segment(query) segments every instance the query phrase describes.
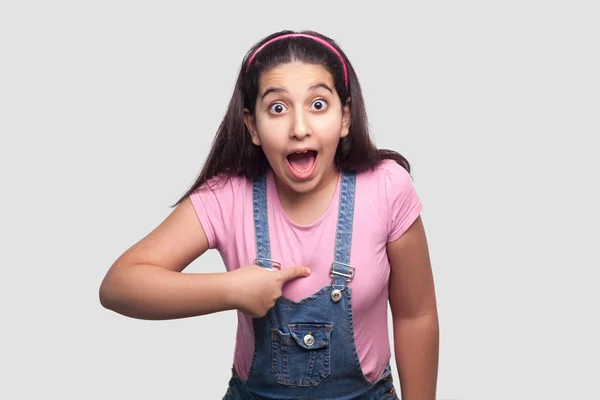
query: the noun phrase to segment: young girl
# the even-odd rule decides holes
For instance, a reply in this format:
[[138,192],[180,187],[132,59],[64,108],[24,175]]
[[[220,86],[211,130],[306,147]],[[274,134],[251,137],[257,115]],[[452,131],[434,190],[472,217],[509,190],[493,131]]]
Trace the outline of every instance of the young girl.
[[[233,309],[238,310],[238,327],[232,377],[224,399],[371,399],[398,398],[392,385],[387,314],[388,300],[392,311],[396,365],[403,400],[431,400],[435,398],[438,362],[438,323],[434,288],[426,237],[420,215],[422,206],[413,187],[408,160],[396,152],[376,149],[370,138],[365,107],[358,79],[348,58],[334,41],[318,33],[285,31],[273,34],[256,44],[244,58],[229,106],[198,179],[177,203],[173,213],[152,232],[121,255],[108,272],[99,290],[102,306],[132,318],[155,319],[185,318]],[[194,274],[181,272],[208,249],[218,249],[228,272]]]

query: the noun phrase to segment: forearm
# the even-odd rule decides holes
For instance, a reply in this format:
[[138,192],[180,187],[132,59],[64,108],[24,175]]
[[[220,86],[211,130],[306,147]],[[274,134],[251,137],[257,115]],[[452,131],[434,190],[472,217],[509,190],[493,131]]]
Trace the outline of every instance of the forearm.
[[403,400],[434,400],[436,395],[439,352],[439,327],[437,315],[429,315],[413,318],[395,318],[393,323],[395,356]]
[[203,315],[234,308],[228,289],[228,281],[229,277],[226,272],[222,273],[181,273],[150,265],[132,265],[115,268],[108,273],[100,288],[100,300],[103,306],[116,312],[133,318],[155,320],[183,318]]

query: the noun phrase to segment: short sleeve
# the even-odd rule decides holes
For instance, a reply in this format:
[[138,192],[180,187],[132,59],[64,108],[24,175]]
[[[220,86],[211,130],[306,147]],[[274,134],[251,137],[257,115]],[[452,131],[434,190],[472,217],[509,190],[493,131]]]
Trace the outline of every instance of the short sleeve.
[[384,173],[385,198],[387,199],[387,209],[389,210],[388,227],[388,242],[392,242],[398,239],[410,227],[420,214],[423,206],[418,196],[411,176],[407,170],[394,161],[386,160],[383,165]]
[[233,225],[231,219],[233,214],[232,209],[238,189],[237,178],[232,178],[218,177],[210,180],[192,192],[189,197],[208,240],[208,244],[210,249],[220,248],[224,243],[225,238],[230,237],[231,231]]

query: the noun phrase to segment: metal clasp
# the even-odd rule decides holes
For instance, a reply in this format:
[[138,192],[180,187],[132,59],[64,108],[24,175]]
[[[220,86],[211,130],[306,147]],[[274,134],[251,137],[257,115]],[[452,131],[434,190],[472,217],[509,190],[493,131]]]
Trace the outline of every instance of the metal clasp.
[[[333,302],[337,303],[342,297],[342,292],[347,288],[347,284],[351,282],[355,274],[355,268],[351,265],[338,262],[334,261],[331,265],[330,270],[330,276],[335,279],[336,275],[346,278],[346,284],[342,288],[338,288],[334,286],[332,281],[332,289],[334,289],[331,294],[331,299],[332,297]],[[348,268],[348,273],[339,272],[334,269],[336,264],[344,266]]]
[[[338,262],[334,262],[331,264],[330,271],[330,277],[335,278],[334,274],[335,275],[345,277],[348,283],[352,280],[355,274],[355,268],[351,265]],[[342,265],[348,267],[349,271],[348,274],[342,273],[334,270],[334,265],[337,264]]]
[[269,268],[265,267],[264,268],[271,271],[275,269],[280,270],[281,270],[281,263],[278,262],[273,260],[261,258],[256,258],[253,263],[255,265],[260,266],[258,261],[262,261],[267,263],[271,265]]

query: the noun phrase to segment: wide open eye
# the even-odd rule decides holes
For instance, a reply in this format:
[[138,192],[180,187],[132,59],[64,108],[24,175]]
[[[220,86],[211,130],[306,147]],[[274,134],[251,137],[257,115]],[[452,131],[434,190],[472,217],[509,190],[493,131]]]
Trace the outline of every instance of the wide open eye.
[[272,113],[276,114],[280,114],[287,110],[287,109],[283,104],[279,103],[275,103],[269,107],[269,111]]
[[326,100],[322,99],[317,99],[310,105],[315,109],[319,111],[326,109],[328,105]]

